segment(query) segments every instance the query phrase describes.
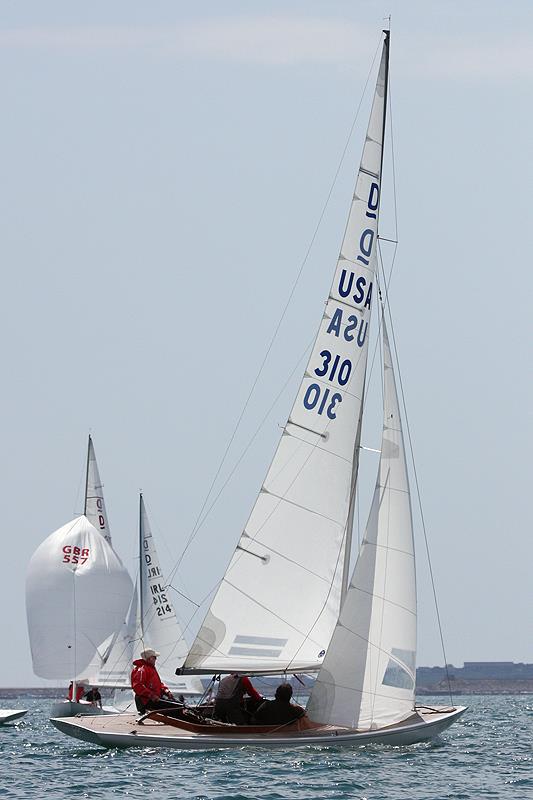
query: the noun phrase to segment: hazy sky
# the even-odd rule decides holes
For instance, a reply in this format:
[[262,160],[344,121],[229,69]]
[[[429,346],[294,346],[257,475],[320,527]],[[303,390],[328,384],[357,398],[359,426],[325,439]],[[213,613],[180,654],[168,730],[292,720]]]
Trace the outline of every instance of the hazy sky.
[[[4,570],[0,587],[2,658],[0,686],[45,684],[33,675],[25,619],[24,580],[30,555],[48,534],[80,512],[87,432],[93,432],[116,549],[134,573],[138,488],[143,489],[162,561],[171,568],[183,550],[319,220],[358,105],[386,15],[392,14],[391,88],[399,241],[390,297],[449,660],[533,660],[531,495],[531,332],[533,17],[531,2],[424,1],[234,2],[10,2],[3,0],[0,21],[2,344],[2,475],[4,519]],[[366,122],[365,102],[285,323],[222,473],[226,477],[292,371],[301,364],[188,552],[174,582],[197,603],[220,577],[262,482],[304,366],[300,361],[318,325],[338,254]],[[419,664],[442,663],[423,554],[419,548]],[[389,135],[381,235],[395,235]],[[370,427],[363,437],[369,446],[379,447],[379,432]],[[180,616],[187,621],[195,606],[180,600]],[[365,460],[372,484],[377,463],[371,454]]]

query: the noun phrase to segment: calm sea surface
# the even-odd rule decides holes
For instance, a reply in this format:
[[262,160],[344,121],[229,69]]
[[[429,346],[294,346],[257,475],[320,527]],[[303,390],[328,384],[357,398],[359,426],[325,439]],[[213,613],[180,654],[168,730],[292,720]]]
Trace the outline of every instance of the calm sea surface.
[[269,752],[246,747],[237,751],[183,752],[159,749],[104,750],[62,735],[48,723],[49,700],[21,693],[18,697],[0,701],[2,707],[23,707],[31,709],[23,720],[9,726],[0,726],[0,798],[104,798],[125,797],[190,798],[194,800],[277,800],[282,798],[395,800],[399,798],[410,800],[471,799],[533,800],[533,695],[458,698],[458,703],[470,706],[464,717],[433,743],[407,747],[311,748]]

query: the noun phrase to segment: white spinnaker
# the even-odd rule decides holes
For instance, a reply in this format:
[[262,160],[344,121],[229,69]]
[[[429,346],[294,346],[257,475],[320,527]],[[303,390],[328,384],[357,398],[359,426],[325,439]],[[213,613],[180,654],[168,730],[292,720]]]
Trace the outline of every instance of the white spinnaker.
[[362,160],[335,275],[315,344],[294,404],[267,475],[231,561],[184,665],[187,669],[293,672],[317,669],[327,647],[339,612],[345,538],[350,500],[355,443],[360,418],[368,349],[368,333],[375,262],[389,46],[385,41]]
[[399,408],[388,338],[383,326],[384,352],[384,422],[379,472],[368,523],[354,571],[336,628],[308,702],[307,711],[310,718],[316,721],[365,730],[379,728],[402,721],[412,715],[414,706],[416,648],[416,580],[412,518],[407,469]]
[[176,666],[181,666],[188,651],[188,647],[177,619],[166,580],[161,567],[142,495],[140,495],[140,577],[138,634],[135,649],[136,658],[144,648],[152,648],[160,653],[157,663],[158,671],[162,679],[169,687],[184,683],[174,675]]
[[85,517],[81,516],[68,523],[49,536],[38,548],[30,560],[26,583],[26,601],[28,626],[34,673],[43,678],[71,679],[82,674],[91,663],[97,648],[119,630],[126,616],[132,593],[132,583],[128,573],[118,557],[103,537]]
[[87,463],[86,486],[84,514],[94,527],[103,535],[107,542],[111,545],[111,538],[106,508],[103,493],[103,485],[101,481],[91,436],[89,436],[88,445]]

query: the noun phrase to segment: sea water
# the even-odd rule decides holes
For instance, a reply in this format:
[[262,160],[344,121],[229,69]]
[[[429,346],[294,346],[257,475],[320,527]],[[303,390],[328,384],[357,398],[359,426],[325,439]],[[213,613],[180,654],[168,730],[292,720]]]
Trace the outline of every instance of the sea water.
[[[19,697],[0,700],[0,707],[29,708],[26,718],[8,726],[0,726],[0,798],[110,798],[114,797],[207,800],[279,800],[287,798],[311,800],[398,800],[485,800],[533,800],[533,695],[458,697],[456,703],[470,706],[464,716],[434,742],[402,747],[370,746],[345,749],[338,747],[310,747],[271,751],[246,747],[238,750],[182,751],[151,748],[107,750],[64,736],[47,721],[52,700],[21,692]],[[442,699],[423,697],[423,704],[447,702]]]

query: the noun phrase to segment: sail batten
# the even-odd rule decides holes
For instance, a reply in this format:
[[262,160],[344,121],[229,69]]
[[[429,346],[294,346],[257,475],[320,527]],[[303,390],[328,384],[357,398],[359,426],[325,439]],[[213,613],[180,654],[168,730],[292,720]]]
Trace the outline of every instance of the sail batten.
[[[354,459],[362,409],[368,350],[368,329],[372,304],[380,194],[388,48],[384,43],[368,129],[342,244],[325,308],[300,387],[266,477],[233,556],[185,662],[185,669],[240,670],[300,670],[305,666],[320,664],[332,634],[340,609],[342,577],[345,571],[347,529],[351,523],[349,512],[354,480]],[[235,651],[236,636],[255,636],[284,639],[285,643],[274,656],[266,646],[254,655]],[[271,554],[269,560],[243,559],[242,551],[259,535]]]

